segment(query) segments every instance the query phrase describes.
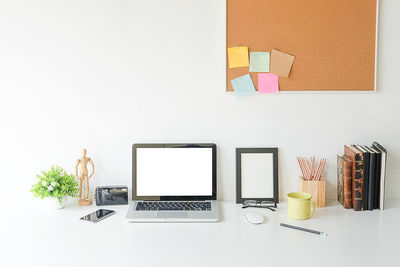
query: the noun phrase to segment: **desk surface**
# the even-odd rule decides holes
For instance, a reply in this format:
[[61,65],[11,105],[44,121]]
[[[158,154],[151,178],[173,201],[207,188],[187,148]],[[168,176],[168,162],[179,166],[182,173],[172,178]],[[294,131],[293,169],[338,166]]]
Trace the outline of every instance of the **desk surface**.
[[[344,209],[336,203],[329,207],[318,209],[313,219],[302,221],[288,220],[286,203],[279,204],[277,213],[261,209],[253,209],[261,212],[265,218],[264,224],[252,225],[246,222],[243,213],[252,209],[242,210],[240,206],[230,202],[220,202],[222,221],[218,223],[128,223],[124,218],[127,206],[119,206],[107,207],[117,211],[116,214],[96,224],[81,222],[78,218],[97,209],[97,206],[81,207],[73,205],[57,211],[38,211],[33,209],[24,214],[2,215],[0,229],[2,248],[2,263],[8,263],[3,266],[260,266],[339,266],[387,266],[399,259],[397,241],[400,236],[399,226],[400,212],[399,205],[383,211],[374,211],[356,212]],[[278,222],[284,222],[326,232],[329,236],[325,237],[280,227]]]

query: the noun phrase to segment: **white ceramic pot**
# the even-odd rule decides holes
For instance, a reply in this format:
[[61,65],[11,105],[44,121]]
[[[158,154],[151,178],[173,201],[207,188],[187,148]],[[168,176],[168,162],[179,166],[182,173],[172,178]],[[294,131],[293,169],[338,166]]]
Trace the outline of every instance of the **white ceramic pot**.
[[65,197],[61,198],[61,205],[57,198],[49,197],[42,200],[44,201],[47,208],[51,210],[63,209],[66,202],[67,201],[67,197]]

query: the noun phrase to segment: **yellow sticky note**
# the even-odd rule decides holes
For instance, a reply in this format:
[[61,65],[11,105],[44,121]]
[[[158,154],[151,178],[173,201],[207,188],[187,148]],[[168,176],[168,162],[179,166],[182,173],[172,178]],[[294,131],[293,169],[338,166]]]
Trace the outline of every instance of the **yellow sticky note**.
[[228,54],[229,68],[247,67],[249,66],[249,62],[248,47],[232,47],[228,48]]

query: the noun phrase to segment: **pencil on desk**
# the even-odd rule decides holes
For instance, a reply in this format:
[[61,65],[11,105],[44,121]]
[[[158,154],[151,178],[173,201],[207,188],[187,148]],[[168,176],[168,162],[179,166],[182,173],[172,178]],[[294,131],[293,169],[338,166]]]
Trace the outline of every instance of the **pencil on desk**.
[[289,228],[302,231],[315,234],[323,236],[327,236],[327,234],[323,232],[309,229],[296,226],[283,223],[278,224],[283,227]]

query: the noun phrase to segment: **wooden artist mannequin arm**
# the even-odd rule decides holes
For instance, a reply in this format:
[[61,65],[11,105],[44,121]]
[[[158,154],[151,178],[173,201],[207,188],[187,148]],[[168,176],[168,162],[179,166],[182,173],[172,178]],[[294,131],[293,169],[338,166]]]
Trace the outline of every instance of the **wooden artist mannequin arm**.
[[75,166],[75,176],[80,179],[80,177],[78,175],[78,167],[80,163],[80,159],[78,159]]
[[89,158],[89,162],[92,168],[91,174],[89,175],[89,179],[93,176],[94,172],[94,164],[92,160],[90,159]]

